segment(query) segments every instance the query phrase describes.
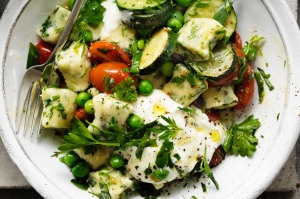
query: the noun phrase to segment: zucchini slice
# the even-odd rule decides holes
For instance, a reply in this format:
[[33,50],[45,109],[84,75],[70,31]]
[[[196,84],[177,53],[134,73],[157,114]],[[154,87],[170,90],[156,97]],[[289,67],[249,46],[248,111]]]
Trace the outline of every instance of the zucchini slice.
[[149,9],[132,11],[131,17],[129,21],[124,21],[124,23],[125,23],[132,28],[137,29],[155,29],[155,28],[163,26],[169,17],[171,13],[172,9],[171,3],[170,2],[166,2],[166,3],[158,7],[153,8]]
[[237,57],[235,52],[231,44],[225,44],[227,45],[220,44],[213,50],[213,54],[209,60],[200,62],[191,63],[192,68],[198,73],[202,76],[204,76],[214,78],[219,78],[225,75],[229,72],[233,71],[234,68],[237,60]]
[[167,28],[162,28],[160,29],[154,33],[150,41],[145,47],[140,60],[139,70],[141,75],[148,75],[154,72],[159,68],[167,61],[168,61],[170,57],[174,51],[176,47],[176,43],[177,37],[176,33]]
[[143,9],[156,7],[164,3],[167,0],[162,0],[158,1],[154,0],[129,0],[131,1],[125,0],[116,0],[117,5],[121,8],[127,9],[130,10],[143,10]]
[[[226,9],[224,7],[225,1],[223,0],[213,0],[215,1],[207,0],[203,0],[201,1],[195,1],[186,11],[184,15],[184,22],[186,22],[194,18],[210,18],[215,19],[216,17],[216,13],[220,15],[222,15],[222,13],[220,13],[222,9]],[[237,17],[234,9],[233,6],[225,21],[224,22],[224,23],[219,20],[218,20],[226,29],[226,38],[232,37],[231,36],[235,30],[237,25]]]

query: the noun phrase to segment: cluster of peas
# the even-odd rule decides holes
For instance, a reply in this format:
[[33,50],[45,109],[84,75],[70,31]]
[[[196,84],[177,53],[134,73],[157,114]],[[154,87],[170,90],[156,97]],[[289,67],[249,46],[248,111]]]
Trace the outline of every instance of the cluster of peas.
[[184,18],[182,12],[178,11],[181,10],[183,10],[187,8],[187,7],[191,5],[192,1],[193,0],[175,0],[175,2],[179,7],[179,9],[175,9],[172,11],[170,16],[168,20],[167,21],[167,27],[171,28],[174,32],[177,32],[182,28],[184,20],[183,20]]
[[[60,158],[61,162],[62,162],[72,169],[70,170],[75,178],[76,179],[82,179],[86,178],[89,174],[91,170],[90,166],[83,160],[73,151],[70,151],[64,156]],[[117,169],[122,168],[124,165],[124,160],[121,155],[117,154],[115,154],[110,157],[109,163],[112,168]]]

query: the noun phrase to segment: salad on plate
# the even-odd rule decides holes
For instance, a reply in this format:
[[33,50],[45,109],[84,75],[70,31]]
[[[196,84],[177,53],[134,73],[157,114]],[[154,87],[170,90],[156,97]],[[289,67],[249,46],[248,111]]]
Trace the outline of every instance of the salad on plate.
[[[252,156],[258,143],[255,133],[260,126],[259,120],[252,115],[247,116],[242,122],[236,123],[234,118],[227,112],[241,112],[250,106],[255,90],[255,79],[259,96],[259,102],[263,102],[265,85],[271,90],[275,89],[269,80],[270,75],[250,64],[260,52],[260,48],[266,40],[256,34],[243,46],[241,38],[236,30],[238,19],[234,9],[232,0],[103,0],[86,0],[68,39],[61,51],[57,52],[54,62],[46,67],[40,80],[43,84],[41,99],[43,103],[43,109],[41,121],[42,131],[49,129],[62,133],[62,141],[54,155],[71,170],[75,179],[68,179],[77,186],[100,198],[123,198],[136,191],[146,198],[157,198],[165,185],[184,179],[197,178],[203,174],[219,189],[219,185],[213,174],[212,169],[223,161],[226,155]],[[30,42],[27,64],[27,68],[39,63],[44,63],[50,55],[66,23],[76,0],[69,0],[55,7],[36,32],[41,41],[34,45]],[[207,192],[206,181],[200,181],[203,192]]]

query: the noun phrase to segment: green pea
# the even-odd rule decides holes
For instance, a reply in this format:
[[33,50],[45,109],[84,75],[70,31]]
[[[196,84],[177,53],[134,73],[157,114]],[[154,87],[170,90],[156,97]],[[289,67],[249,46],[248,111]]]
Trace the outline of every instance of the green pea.
[[144,122],[142,118],[137,115],[133,114],[132,115],[131,114],[127,120],[127,125],[132,129],[137,129],[143,126]]
[[78,94],[76,98],[76,104],[80,107],[84,107],[85,103],[90,99],[90,95],[86,92],[82,92]]
[[95,110],[94,111],[93,100],[91,99],[87,101],[84,106],[85,111],[89,114],[94,114]]
[[79,156],[73,151],[68,152],[65,156],[64,155],[61,159],[61,161],[67,165],[67,166],[72,167],[77,163],[78,163],[80,159]]
[[145,96],[149,96],[153,92],[154,88],[153,84],[150,81],[146,80],[142,80],[139,84],[138,89],[140,94]]
[[90,167],[86,162],[82,161],[80,162],[79,162],[73,167],[72,167],[71,171],[73,175],[76,179],[80,179],[85,177],[89,174],[91,169],[90,168]]
[[179,22],[183,24],[184,20],[183,14],[178,10],[176,9],[174,9],[171,13],[169,18],[174,18],[178,20]]
[[75,4],[76,0],[70,0],[69,3],[69,9],[72,10]]
[[160,69],[161,73],[165,76],[167,77],[171,77],[173,76],[173,72],[175,67],[175,63],[172,61],[168,61],[162,65]]
[[116,169],[120,168],[124,166],[124,160],[122,156],[118,154],[115,154],[111,156],[110,161],[110,166]]
[[139,41],[138,39],[137,46],[140,50],[142,50],[144,49],[144,44],[145,44],[143,39],[140,39]]
[[90,44],[92,42],[93,38],[92,32],[89,30],[85,30],[83,33],[83,37],[86,44]]
[[169,174],[169,171],[164,169],[157,169],[159,170],[155,170],[153,173],[154,177],[158,179],[158,180],[162,180],[166,178]]
[[171,28],[174,32],[178,32],[182,27],[182,23],[178,20],[174,18],[170,18],[167,22],[167,27]]
[[176,4],[185,8],[191,5],[191,4],[193,0],[175,0],[175,2]]

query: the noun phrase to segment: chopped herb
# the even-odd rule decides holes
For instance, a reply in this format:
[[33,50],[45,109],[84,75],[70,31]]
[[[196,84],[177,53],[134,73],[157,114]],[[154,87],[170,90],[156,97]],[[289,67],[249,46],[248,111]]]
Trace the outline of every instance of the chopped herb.
[[190,108],[182,107],[178,107],[179,110],[189,113],[193,113],[197,110],[194,108]]
[[224,142],[223,145],[224,150],[228,153],[235,155],[247,156],[251,156],[256,150],[256,146],[258,142],[258,140],[254,135],[256,131],[260,126],[261,125],[258,119],[255,119],[252,114],[241,123],[239,124],[232,124],[230,128],[227,130],[227,134]]
[[280,113],[278,113],[276,118],[278,122],[280,115]]
[[220,7],[216,12],[213,17],[213,19],[214,19],[223,25],[224,25],[226,20],[230,13],[233,8],[232,6],[233,2],[233,0],[225,0],[224,4],[221,6]]
[[266,74],[263,69],[259,68],[258,69],[258,70],[263,78],[269,89],[271,92],[274,88],[274,87],[271,83],[269,79],[270,78],[270,74]]
[[26,68],[28,69],[33,66],[38,64],[38,59],[40,55],[38,49],[31,43],[29,43],[29,49],[27,59],[27,63]]
[[85,38],[85,33],[88,27],[89,26],[96,27],[102,23],[105,10],[107,10],[100,4],[105,0],[85,0],[78,17],[75,23],[71,33],[71,40],[78,41],[85,43],[90,41],[85,41],[86,37]]
[[256,59],[257,53],[257,52],[260,48],[262,46],[262,42],[266,39],[264,37],[260,37],[256,35],[250,39],[250,42],[246,42],[246,44],[242,49],[242,50],[246,57],[247,61],[251,61],[250,62]]
[[86,182],[82,182],[78,180],[74,179],[72,179],[71,182],[72,184],[79,188],[83,190],[87,190],[89,186]]
[[207,191],[206,185],[202,182],[201,181],[201,186],[204,193],[208,192]]
[[40,31],[42,35],[42,37],[48,37],[49,35],[50,34],[46,33],[47,29],[52,26],[52,23],[50,19],[50,16],[48,16],[46,20],[43,22],[42,27],[40,30]]
[[259,102],[259,103],[263,103],[262,102],[264,98],[265,93],[264,90],[264,81],[260,73],[258,72],[254,72],[254,75],[258,86]]
[[206,147],[205,145],[204,155],[201,160],[200,166],[200,170],[203,170],[211,180],[214,184],[217,189],[219,190],[219,186],[217,182],[214,177],[213,172],[212,172],[206,157]]
[[138,94],[136,89],[135,82],[132,78],[132,77],[129,76],[124,80],[119,83],[119,84],[114,87],[113,87],[112,91],[114,91],[114,97],[116,97],[116,98],[124,101],[128,101],[133,102],[137,100]]
[[63,143],[62,145],[58,147],[59,152],[55,152],[54,156],[55,155],[58,155],[69,151],[83,147],[95,145],[114,146],[120,146],[120,144],[115,142],[104,141],[100,141],[100,140],[101,139],[94,137],[94,135],[90,133],[85,125],[80,120],[75,117],[74,122],[71,127],[70,131],[64,136]]
[[244,73],[245,73],[247,68],[247,64],[246,59],[242,57],[238,57],[238,61],[240,66],[240,69],[238,73],[238,76],[235,80],[234,78],[233,84],[235,85],[239,84],[243,81]]
[[161,117],[167,124],[168,125],[164,125],[160,123],[159,123],[153,128],[149,130],[157,134],[159,134],[159,139],[166,140],[170,140],[170,139],[175,137],[176,136],[178,131],[183,129],[178,127],[176,123],[173,119],[165,117],[166,116],[161,116]]
[[156,160],[155,162],[158,168],[165,168],[163,167],[167,166],[173,169],[174,165],[171,158],[171,153],[174,148],[173,142],[171,142],[167,140],[165,140],[157,155]]

